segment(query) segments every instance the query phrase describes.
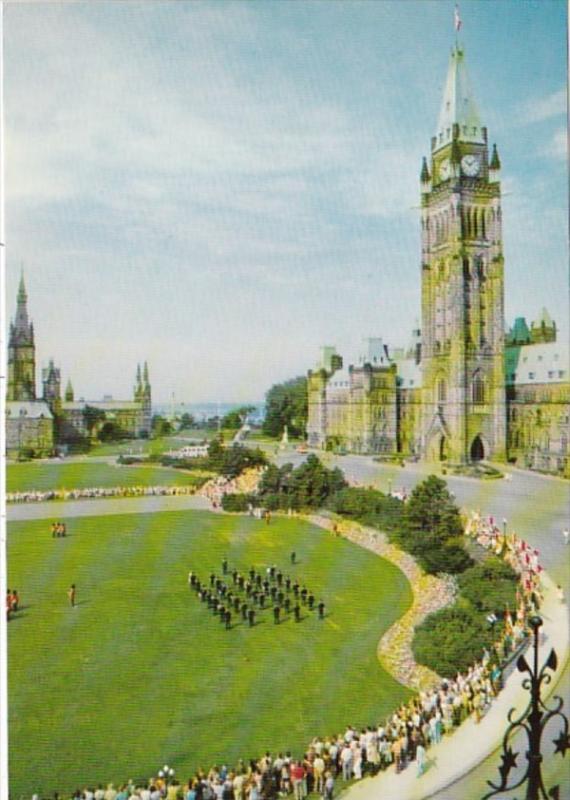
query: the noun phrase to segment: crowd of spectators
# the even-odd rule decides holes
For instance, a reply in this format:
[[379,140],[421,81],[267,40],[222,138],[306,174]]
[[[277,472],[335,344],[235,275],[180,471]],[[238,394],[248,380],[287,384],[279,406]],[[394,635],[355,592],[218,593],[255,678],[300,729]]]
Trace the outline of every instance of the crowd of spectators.
[[8,503],[44,502],[54,500],[69,500],[103,498],[118,498],[131,497],[191,495],[196,493],[196,485],[169,486],[165,485],[149,486],[139,485],[134,486],[97,487],[68,489],[53,489],[44,491],[34,490],[7,493],[6,498]]

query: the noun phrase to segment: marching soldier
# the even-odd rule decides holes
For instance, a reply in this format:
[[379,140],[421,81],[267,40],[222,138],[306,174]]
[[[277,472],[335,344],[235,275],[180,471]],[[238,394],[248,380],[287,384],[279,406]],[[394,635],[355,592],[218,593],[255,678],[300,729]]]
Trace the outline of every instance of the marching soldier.
[[255,618],[255,613],[254,609],[250,609],[247,616],[248,617],[249,627],[253,627],[254,626]]
[[242,618],[245,620],[248,616],[248,607],[247,603],[243,602],[241,608]]
[[324,619],[325,605],[323,601],[318,602],[318,613],[319,619]]
[[300,622],[300,612],[301,610],[299,605],[298,602],[297,602],[293,609],[296,622]]
[[279,624],[280,618],[280,608],[279,606],[275,606],[273,610],[274,620],[274,624]]
[[315,599],[313,594],[309,593],[307,598],[308,604],[310,610],[313,610]]

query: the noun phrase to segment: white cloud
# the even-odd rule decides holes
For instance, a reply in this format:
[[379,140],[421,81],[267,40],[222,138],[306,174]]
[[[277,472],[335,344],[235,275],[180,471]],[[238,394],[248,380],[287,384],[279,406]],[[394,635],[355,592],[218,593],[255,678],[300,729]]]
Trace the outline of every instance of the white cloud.
[[540,150],[541,155],[566,162],[568,158],[568,132],[566,128],[560,128],[555,131],[547,145]]
[[562,88],[544,97],[536,97],[524,104],[520,111],[519,115],[522,122],[528,124],[539,122],[546,120],[565,114],[567,110],[567,88]]

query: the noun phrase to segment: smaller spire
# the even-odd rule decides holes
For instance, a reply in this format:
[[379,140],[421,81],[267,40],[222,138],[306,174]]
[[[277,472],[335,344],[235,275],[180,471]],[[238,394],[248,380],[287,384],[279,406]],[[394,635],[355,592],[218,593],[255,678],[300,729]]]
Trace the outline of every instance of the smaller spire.
[[426,157],[423,157],[422,164],[420,179],[422,184],[429,183],[431,179],[430,173],[429,171]]
[[501,169],[501,164],[498,153],[496,144],[493,144],[492,156],[489,166],[490,170],[497,171]]
[[74,392],[71,380],[69,378],[68,380],[65,391],[65,401],[68,402],[73,402],[74,400]]
[[17,298],[18,305],[27,303],[27,294],[25,286],[24,275],[23,267],[22,267]]

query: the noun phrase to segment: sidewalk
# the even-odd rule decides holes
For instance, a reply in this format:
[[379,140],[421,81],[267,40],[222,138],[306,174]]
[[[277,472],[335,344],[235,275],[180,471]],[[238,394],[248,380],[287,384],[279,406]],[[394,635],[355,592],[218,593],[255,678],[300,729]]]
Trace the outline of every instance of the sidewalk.
[[[518,712],[522,712],[530,700],[529,692],[521,687],[526,674],[519,673],[516,668],[507,681],[506,685],[481,722],[477,725],[472,717],[463,723],[452,735],[445,737],[440,744],[430,747],[427,753],[427,771],[418,779],[415,761],[411,763],[403,773],[396,774],[393,766],[373,778],[367,778],[352,786],[342,794],[342,800],[424,800],[448,787],[470,771],[493,752],[501,743],[508,724],[506,715],[513,706]],[[541,611],[543,622],[538,664],[543,665],[553,646],[558,656],[558,668],[553,678],[553,683],[544,689],[544,698],[555,689],[556,678],[561,673],[569,655],[570,634],[567,604],[559,601],[554,584],[549,577],[543,574],[544,602]],[[497,768],[501,761],[497,758]]]

